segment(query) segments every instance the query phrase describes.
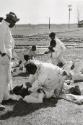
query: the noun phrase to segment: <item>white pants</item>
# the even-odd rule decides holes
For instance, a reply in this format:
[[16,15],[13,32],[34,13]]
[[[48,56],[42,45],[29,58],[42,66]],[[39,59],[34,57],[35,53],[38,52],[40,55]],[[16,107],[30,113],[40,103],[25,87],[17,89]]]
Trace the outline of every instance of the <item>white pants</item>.
[[1,103],[3,99],[8,99],[8,94],[9,96],[8,89],[8,83],[10,83],[10,61],[7,55],[6,55],[2,57],[0,55],[0,103]]

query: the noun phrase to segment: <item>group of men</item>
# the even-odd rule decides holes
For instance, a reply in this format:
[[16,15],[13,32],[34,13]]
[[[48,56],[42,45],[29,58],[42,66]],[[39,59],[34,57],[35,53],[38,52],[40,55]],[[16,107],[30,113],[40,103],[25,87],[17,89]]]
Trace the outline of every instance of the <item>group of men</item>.
[[[27,72],[26,72],[28,75],[27,84],[24,83],[21,87],[19,86],[15,88],[12,88],[11,66],[12,54],[13,54],[15,58],[18,58],[14,50],[15,41],[14,40],[11,33],[11,27],[12,29],[15,25],[17,21],[19,21],[15,13],[11,12],[7,14],[5,19],[2,19],[2,21],[0,25],[0,72],[0,108],[5,108],[4,104],[3,106],[2,104],[2,100],[7,100],[10,98],[14,98],[13,94],[11,94],[9,93],[8,84],[12,90],[14,94],[21,95],[21,98],[25,101],[29,102],[38,103],[43,102],[43,99],[46,98],[54,97],[55,98],[65,98],[68,100],[72,100],[72,97],[74,102],[80,103],[80,101],[77,96],[78,95],[80,95],[80,91],[78,86],[77,88],[77,95],[75,95],[72,95],[72,92],[70,92],[70,88],[66,82],[64,81],[70,80],[72,79],[71,75],[72,73],[69,72],[64,68],[66,64],[66,60],[63,57],[63,53],[65,52],[66,48],[64,44],[57,38],[55,33],[54,32],[50,33],[49,37],[51,38],[50,44],[47,51],[43,54],[50,54],[51,62],[48,63],[39,61],[34,59],[28,60],[25,66]],[[69,66],[69,70],[72,70],[73,64]],[[63,91],[65,87],[66,89],[67,94],[66,95]],[[73,87],[74,92],[76,88],[77,87]],[[82,96],[81,102],[83,102],[83,98]],[[35,48],[34,46],[33,51]],[[68,83],[71,84],[71,83],[72,82]],[[83,76],[81,76],[82,77],[83,79]],[[25,96],[24,94],[25,92]],[[73,76],[75,75],[72,75]]]

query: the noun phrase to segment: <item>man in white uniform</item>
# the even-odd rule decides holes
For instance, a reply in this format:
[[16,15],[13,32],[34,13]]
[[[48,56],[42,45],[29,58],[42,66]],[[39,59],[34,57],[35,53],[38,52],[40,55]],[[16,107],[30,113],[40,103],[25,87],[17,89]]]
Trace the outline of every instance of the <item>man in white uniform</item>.
[[16,22],[19,20],[15,14],[16,13],[11,12],[10,13],[6,15],[6,19],[3,19],[0,25],[0,107],[3,107],[3,105],[1,105],[2,100],[4,99],[8,99],[9,97],[8,89],[8,85],[11,81],[12,83],[11,78],[11,66],[10,64],[12,56],[12,52],[14,48],[14,40],[12,36],[10,28],[13,28]]
[[[28,89],[30,90],[28,91],[30,91],[33,93],[28,96],[24,96],[26,97],[22,100],[24,100],[28,102],[40,103],[44,101],[43,100],[44,97],[49,98],[55,95],[55,97],[59,97],[59,95],[62,89],[63,85],[64,82],[67,77],[67,76],[66,72],[57,66],[50,63],[46,63],[38,61],[30,61],[26,66],[27,74],[28,72],[29,76],[28,82],[31,83],[32,87]],[[40,93],[38,93],[38,89],[40,89]]]
[[66,61],[63,57],[64,51],[65,53],[66,48],[63,42],[61,42],[61,40],[57,38],[55,33],[53,32],[52,31],[49,35],[49,36],[51,40],[50,42],[50,46],[48,47],[48,51],[45,52],[45,54],[49,54],[47,53],[52,54],[50,56],[53,64],[57,65],[61,67],[66,63]]

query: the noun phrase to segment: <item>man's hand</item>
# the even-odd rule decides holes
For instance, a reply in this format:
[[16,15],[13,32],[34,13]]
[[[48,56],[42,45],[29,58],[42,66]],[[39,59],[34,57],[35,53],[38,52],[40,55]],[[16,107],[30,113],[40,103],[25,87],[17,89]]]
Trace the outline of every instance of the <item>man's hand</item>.
[[43,53],[46,54],[50,53],[50,51],[46,51],[46,52]]
[[33,87],[29,88],[28,87],[28,91],[34,92],[32,91],[34,91]]
[[31,88],[32,88],[32,84],[30,82],[26,82],[25,85],[28,89]]

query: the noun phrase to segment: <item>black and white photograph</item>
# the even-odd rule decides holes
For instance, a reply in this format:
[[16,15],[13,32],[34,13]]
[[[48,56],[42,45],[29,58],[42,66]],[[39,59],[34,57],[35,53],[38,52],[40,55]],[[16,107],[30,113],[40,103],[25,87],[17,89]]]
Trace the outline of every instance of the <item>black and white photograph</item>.
[[83,1],[81,0],[0,0],[0,125],[83,125]]

